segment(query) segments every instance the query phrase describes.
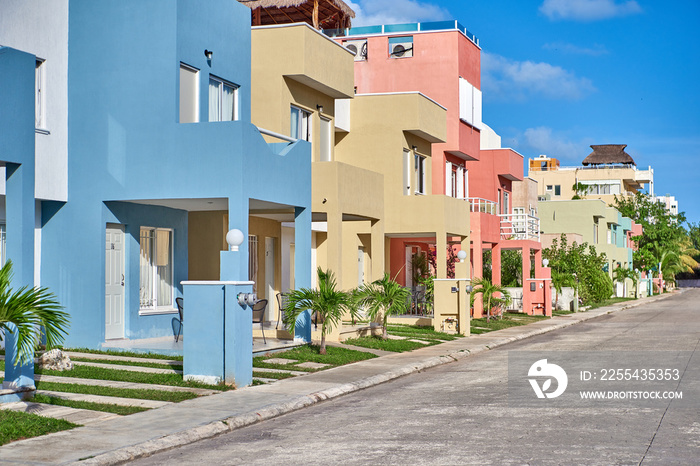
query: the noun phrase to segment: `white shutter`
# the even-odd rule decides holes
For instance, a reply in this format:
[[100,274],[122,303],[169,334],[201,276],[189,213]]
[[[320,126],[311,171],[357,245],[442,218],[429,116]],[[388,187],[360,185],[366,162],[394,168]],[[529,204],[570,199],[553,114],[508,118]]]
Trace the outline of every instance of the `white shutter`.
[[459,80],[460,108],[460,119],[470,124],[473,122],[472,118],[473,98],[472,87],[470,83],[465,79],[460,77]]
[[452,193],[452,185],[451,180],[452,170],[451,165],[453,165],[449,162],[446,162],[445,179],[445,194],[452,197],[455,193]]
[[482,130],[482,94],[480,90],[474,87],[473,88],[473,126],[478,129]]
[[464,170],[462,167],[458,167],[457,170],[457,190],[456,197],[460,199],[464,199]]
[[464,198],[467,199],[469,198],[469,182],[468,171],[466,168],[464,171]]
[[404,158],[403,165],[403,195],[410,195],[411,193],[410,181],[411,175],[411,154],[409,150],[404,149],[403,154]]

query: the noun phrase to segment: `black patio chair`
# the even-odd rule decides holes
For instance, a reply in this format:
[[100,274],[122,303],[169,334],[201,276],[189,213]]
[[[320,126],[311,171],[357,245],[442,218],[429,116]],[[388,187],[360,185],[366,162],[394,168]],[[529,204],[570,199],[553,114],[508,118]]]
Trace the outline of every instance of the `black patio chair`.
[[176,298],[176,302],[178,309],[179,318],[172,318],[172,324],[175,341],[177,343],[182,332],[183,322],[183,313],[184,307],[183,302],[183,298]]
[[264,342],[266,345],[266,341],[264,333],[264,316],[268,301],[267,299],[263,299],[256,301],[252,308],[252,324],[260,323]]
[[281,320],[284,326],[284,309],[287,303],[287,293],[277,293],[276,297],[278,305],[278,318],[277,323],[275,328],[277,329]]

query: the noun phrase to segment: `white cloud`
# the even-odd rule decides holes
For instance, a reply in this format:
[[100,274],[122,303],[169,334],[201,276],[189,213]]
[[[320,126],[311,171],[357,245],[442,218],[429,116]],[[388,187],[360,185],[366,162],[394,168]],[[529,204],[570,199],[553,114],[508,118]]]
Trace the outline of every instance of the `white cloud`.
[[544,0],[539,10],[551,20],[561,20],[594,21],[641,13],[642,9],[638,3],[634,0],[630,0],[619,2],[615,0]]
[[542,62],[520,61],[511,60],[501,56],[487,53],[482,51],[481,58],[482,84],[482,90],[492,98],[499,100],[508,100],[512,99],[523,101],[536,96],[554,99],[575,100],[580,99],[596,90],[589,78],[578,77],[572,72],[557,66]]
[[590,152],[589,148],[589,144],[583,141],[575,142],[568,139],[566,135],[559,133],[555,133],[551,128],[542,126],[535,128],[527,128],[521,136],[514,139],[520,151],[525,153],[544,154],[564,161],[579,162]]
[[588,48],[584,47],[580,47],[574,44],[563,42],[556,42],[544,44],[542,48],[547,50],[558,51],[567,54],[598,56],[608,54],[609,52],[604,45],[598,44],[593,44],[593,46]]
[[345,3],[356,12],[356,16],[352,21],[352,26],[364,26],[388,24],[395,24],[444,20],[452,18],[451,14],[444,8],[431,3],[414,0],[359,0],[358,2],[346,1]]

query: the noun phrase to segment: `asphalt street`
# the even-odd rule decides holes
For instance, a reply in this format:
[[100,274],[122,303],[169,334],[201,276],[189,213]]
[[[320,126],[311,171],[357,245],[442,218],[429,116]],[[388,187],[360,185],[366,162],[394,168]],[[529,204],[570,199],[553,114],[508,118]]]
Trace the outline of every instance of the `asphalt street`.
[[[700,290],[691,290],[665,300],[597,318],[563,329],[510,344],[461,360],[329,401],[223,435],[138,460],[139,464],[447,464],[700,464]],[[529,351],[555,355],[565,352],[592,354],[649,355],[661,360],[669,354],[682,359],[679,380],[668,386],[683,393],[683,399],[642,402],[574,403],[568,406],[544,407],[520,406],[509,399],[508,353],[522,355]]]

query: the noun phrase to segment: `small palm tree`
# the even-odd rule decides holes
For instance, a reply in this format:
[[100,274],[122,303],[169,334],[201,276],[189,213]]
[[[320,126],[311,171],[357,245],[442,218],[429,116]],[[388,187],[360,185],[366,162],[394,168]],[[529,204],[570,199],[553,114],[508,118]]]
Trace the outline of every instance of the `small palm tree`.
[[[490,279],[482,278],[475,278],[472,282],[473,289],[470,296],[474,297],[478,294],[482,294],[486,312],[487,322],[489,322],[492,314],[492,309],[498,309],[498,313],[502,318],[503,308],[511,302],[511,296],[508,290],[504,286],[493,284]],[[502,297],[497,297],[495,293],[500,293]]]
[[0,270],[0,328],[6,332],[11,332],[16,336],[17,353],[13,363],[15,366],[29,363],[34,358],[34,350],[40,342],[41,331],[36,329],[42,329],[46,337],[47,350],[63,342],[69,324],[69,316],[58,303],[54,295],[45,288],[32,288],[25,286],[14,292],[10,287],[12,275],[12,262],[8,260],[6,264]]
[[560,294],[562,293],[563,287],[574,287],[576,283],[575,282],[575,278],[571,275],[567,273],[552,270],[551,277],[552,281],[552,285],[555,289],[555,309],[558,305],[558,299]]
[[389,316],[405,313],[408,308],[409,302],[411,295],[408,289],[405,288],[390,278],[389,274],[385,273],[383,278],[360,287],[356,294],[356,300],[358,307],[364,308],[368,316],[373,320],[378,319],[382,315],[383,333],[382,337],[385,341],[388,337],[387,330],[387,321]]
[[320,354],[326,354],[326,335],[339,324],[345,312],[355,312],[351,307],[350,295],[344,291],[338,290],[334,275],[331,270],[324,271],[319,267],[317,271],[318,277],[318,289],[303,288],[290,292],[287,298],[287,303],[284,309],[285,314],[284,321],[287,327],[294,334],[298,316],[303,312],[310,310],[318,316],[321,321],[321,339]]

